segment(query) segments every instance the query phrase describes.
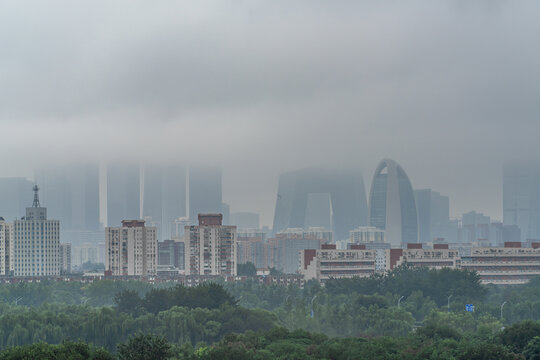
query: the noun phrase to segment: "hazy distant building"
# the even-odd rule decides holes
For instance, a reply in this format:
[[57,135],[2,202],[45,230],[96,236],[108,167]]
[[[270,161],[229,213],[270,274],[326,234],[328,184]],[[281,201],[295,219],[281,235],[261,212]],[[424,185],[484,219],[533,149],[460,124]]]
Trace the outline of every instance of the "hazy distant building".
[[186,171],[185,167],[179,166],[145,166],[144,171],[144,188],[143,211],[143,217],[150,217],[157,227],[159,239],[169,239],[173,236],[174,222],[177,218],[186,216]]
[[259,220],[259,214],[251,212],[237,212],[230,214],[230,220],[231,224],[235,225],[239,228],[250,229],[257,229],[260,227]]
[[419,242],[424,243],[432,242],[436,238],[440,238],[448,240],[449,232],[449,198],[431,190],[431,189],[414,190],[418,216],[418,224]]
[[186,275],[213,275],[236,276],[237,272],[237,232],[236,226],[226,225],[222,225],[222,214],[198,214],[199,225],[185,226],[185,271]]
[[370,225],[386,231],[386,239],[393,246],[399,246],[403,243],[414,243],[418,242],[418,225],[417,212],[414,194],[411,184],[408,177],[402,168],[395,161],[388,159],[384,159],[378,165],[373,178],[370,194],[369,217]]
[[72,256],[72,251],[71,244],[67,243],[61,243],[60,245],[59,258],[59,264],[60,272],[63,274],[67,274],[71,273],[72,259],[71,254]]
[[140,212],[140,170],[138,165],[120,164],[116,164],[107,166],[107,222],[110,227],[120,223],[123,219],[139,219],[141,215]]
[[222,213],[222,176],[221,169],[217,167],[189,167],[189,215],[191,220],[196,221],[198,214],[211,213]]
[[47,276],[60,274],[59,260],[60,242],[60,220],[47,220],[47,208],[41,206],[39,200],[38,192],[39,188],[35,185],[34,190],[34,200],[31,207],[26,208],[26,215],[23,220],[16,220],[14,223],[14,276]]
[[158,243],[158,266],[171,266],[175,268],[183,270],[184,269],[185,253],[185,244],[183,241],[167,240]]
[[72,265],[80,266],[87,262],[94,263],[99,263],[105,260],[100,258],[98,245],[94,243],[84,243],[80,245],[73,246],[72,251],[73,256],[72,257]]
[[520,229],[522,242],[540,240],[540,167],[531,163],[521,163],[516,162],[505,164],[503,168],[503,225],[517,225]]
[[78,244],[90,240],[98,241],[100,227],[99,218],[99,169],[97,165],[75,165],[46,167],[35,170],[35,178],[41,187],[41,202],[48,207],[49,216],[58,220],[62,223],[61,236],[63,241]]
[[4,276],[12,274],[13,268],[13,240],[14,235],[13,224],[7,222],[0,216],[0,275]]
[[355,244],[378,243],[385,243],[386,241],[385,235],[385,231],[371,226],[362,226],[350,231],[349,242]]
[[469,243],[477,242],[479,241],[490,242],[491,222],[490,217],[474,211],[467,213],[462,215],[462,242]]
[[4,218],[6,221],[11,222],[24,216],[25,210],[28,205],[32,203],[32,194],[30,190],[34,184],[30,181],[21,177],[9,177],[7,178],[0,178],[0,216]]
[[285,173],[280,176],[273,226],[274,234],[289,228],[307,228],[311,226],[324,227],[334,231],[337,239],[348,239],[349,231],[358,226],[367,225],[367,206],[365,190],[362,174],[357,171],[333,170],[311,168]]
[[266,233],[258,229],[248,229],[244,228],[242,229],[238,229],[237,238],[237,262],[240,264],[244,264],[250,262],[254,264],[258,268],[268,268],[268,244],[266,241]]
[[105,236],[106,256],[105,267],[106,273],[115,276],[142,276],[155,275],[157,272],[157,253],[158,249],[157,242],[156,227],[145,227],[145,222],[141,220],[122,220],[122,227],[107,227],[105,230]]

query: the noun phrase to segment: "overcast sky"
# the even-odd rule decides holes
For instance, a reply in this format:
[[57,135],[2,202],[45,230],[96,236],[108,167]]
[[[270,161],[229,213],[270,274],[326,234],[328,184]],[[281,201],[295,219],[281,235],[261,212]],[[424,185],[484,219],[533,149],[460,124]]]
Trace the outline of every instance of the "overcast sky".
[[540,156],[540,2],[536,1],[278,1],[238,0],[224,1],[4,1],[0,2],[0,117],[2,166],[0,176],[29,175],[37,164],[77,161],[104,161],[131,158],[146,161],[204,162],[224,166],[224,201],[231,205],[231,211],[256,211],[262,214],[262,224],[271,225],[278,177],[282,171],[317,165],[362,168],[368,188],[377,162],[385,156],[401,163],[415,188],[431,188],[451,197],[451,216],[474,209],[500,219],[502,212],[501,163],[516,158],[535,160]]

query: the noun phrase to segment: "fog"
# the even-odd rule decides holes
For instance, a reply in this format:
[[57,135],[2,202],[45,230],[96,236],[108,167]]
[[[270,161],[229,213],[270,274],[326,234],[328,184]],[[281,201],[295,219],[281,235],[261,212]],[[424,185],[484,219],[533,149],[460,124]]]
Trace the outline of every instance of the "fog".
[[233,211],[257,211],[264,226],[272,223],[279,173],[312,165],[362,169],[368,188],[377,162],[387,156],[402,164],[415,188],[430,188],[450,196],[452,217],[473,209],[502,219],[502,163],[512,159],[537,160],[540,129],[540,45],[539,1],[337,1],[241,1],[94,1],[90,2],[56,1],[4,1],[0,3],[0,148],[3,160],[0,176],[31,175],[34,166],[70,162],[106,162],[130,159],[142,162],[215,164],[223,167],[223,198]]

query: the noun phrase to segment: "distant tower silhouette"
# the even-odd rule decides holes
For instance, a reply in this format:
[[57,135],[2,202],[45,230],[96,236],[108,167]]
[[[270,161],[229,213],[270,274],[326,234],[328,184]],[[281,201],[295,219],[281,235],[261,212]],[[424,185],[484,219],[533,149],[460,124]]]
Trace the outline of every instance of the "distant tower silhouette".
[[33,188],[34,194],[34,198],[32,207],[37,208],[41,207],[40,206],[39,197],[38,191],[39,193],[39,188],[36,183]]

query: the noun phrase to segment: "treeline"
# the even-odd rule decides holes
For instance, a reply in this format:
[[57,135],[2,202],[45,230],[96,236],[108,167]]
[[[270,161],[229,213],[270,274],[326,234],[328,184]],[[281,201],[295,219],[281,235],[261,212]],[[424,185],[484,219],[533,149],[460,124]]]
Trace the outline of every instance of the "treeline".
[[0,360],[38,359],[47,360],[67,359],[88,360],[269,360],[277,359],[306,360],[330,359],[335,360],[369,360],[373,359],[402,360],[486,360],[490,359],[505,360],[535,360],[540,358],[540,324],[536,322],[525,322],[513,325],[490,337],[483,333],[471,333],[454,327],[450,324],[433,322],[433,318],[415,332],[403,337],[353,338],[330,338],[325,335],[299,330],[290,331],[284,328],[277,327],[270,330],[248,331],[242,334],[227,334],[218,342],[211,345],[199,342],[195,347],[188,343],[180,345],[172,343],[162,336],[140,333],[129,338],[126,342],[118,344],[115,352],[81,342],[65,341],[58,345],[52,345],[41,343],[8,348],[0,352]]
[[224,305],[236,306],[237,302],[221,285],[214,283],[204,283],[194,287],[187,287],[180,285],[170,288],[152,288],[142,299],[137,292],[133,290],[125,290],[117,294],[114,299],[117,309],[120,311],[129,313],[133,315],[147,312],[155,314],[171,308],[175,306],[186,307],[191,309],[196,308],[216,309]]

